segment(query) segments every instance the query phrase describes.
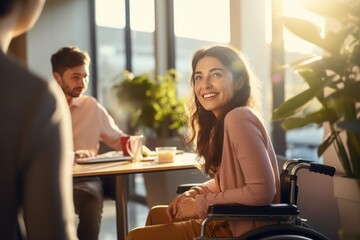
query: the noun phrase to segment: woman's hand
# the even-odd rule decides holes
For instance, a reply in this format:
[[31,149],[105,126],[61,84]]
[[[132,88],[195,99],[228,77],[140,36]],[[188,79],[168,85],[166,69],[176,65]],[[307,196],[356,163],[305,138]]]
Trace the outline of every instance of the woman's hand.
[[170,221],[174,221],[177,213],[178,211],[178,207],[180,200],[186,196],[183,194],[179,194],[181,195],[176,196],[174,200],[169,204],[166,210],[167,215]]
[[[187,216],[191,214],[187,212],[190,207],[188,201],[192,199],[193,203],[193,213],[196,217],[195,211],[196,212],[195,206],[195,202],[194,198],[198,193],[197,191],[193,190],[189,190],[177,196],[168,206],[166,210],[168,216],[170,220],[170,221],[174,221],[176,219],[180,219],[184,218],[179,216]],[[184,207],[186,209],[180,209]]]
[[195,199],[190,197],[185,197],[187,198],[183,198],[179,203],[178,210],[176,215],[176,219],[187,219],[194,218],[198,217],[196,213],[196,210]]

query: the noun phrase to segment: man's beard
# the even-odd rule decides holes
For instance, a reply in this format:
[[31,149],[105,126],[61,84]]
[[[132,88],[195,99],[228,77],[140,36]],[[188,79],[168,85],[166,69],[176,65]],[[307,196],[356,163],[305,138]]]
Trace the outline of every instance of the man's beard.
[[78,87],[73,89],[70,89],[66,84],[64,87],[63,85],[63,90],[65,94],[74,98],[76,98],[82,95],[85,91],[85,89],[83,88]]

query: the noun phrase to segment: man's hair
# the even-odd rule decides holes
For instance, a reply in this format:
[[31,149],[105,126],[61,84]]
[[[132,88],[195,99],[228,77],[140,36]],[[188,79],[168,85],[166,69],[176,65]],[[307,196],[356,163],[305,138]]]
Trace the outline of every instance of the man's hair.
[[82,65],[90,65],[91,60],[87,52],[83,51],[76,47],[66,46],[67,47],[60,48],[57,52],[53,54],[51,58],[52,70],[54,72],[56,72],[62,75],[67,69]]

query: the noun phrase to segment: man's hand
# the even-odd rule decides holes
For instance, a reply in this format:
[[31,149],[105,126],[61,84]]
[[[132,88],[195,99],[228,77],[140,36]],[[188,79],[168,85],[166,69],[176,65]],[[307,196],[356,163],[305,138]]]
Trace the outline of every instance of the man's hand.
[[74,158],[77,159],[84,158],[93,157],[94,155],[94,153],[92,151],[88,150],[77,150],[75,153],[75,154]]

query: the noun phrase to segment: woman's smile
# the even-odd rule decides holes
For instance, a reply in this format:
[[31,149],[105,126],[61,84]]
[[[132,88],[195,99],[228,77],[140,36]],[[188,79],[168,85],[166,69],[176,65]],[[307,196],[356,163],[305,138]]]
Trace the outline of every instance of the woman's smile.
[[214,98],[218,95],[219,95],[219,93],[213,92],[209,93],[206,93],[201,96],[206,100],[210,100]]

